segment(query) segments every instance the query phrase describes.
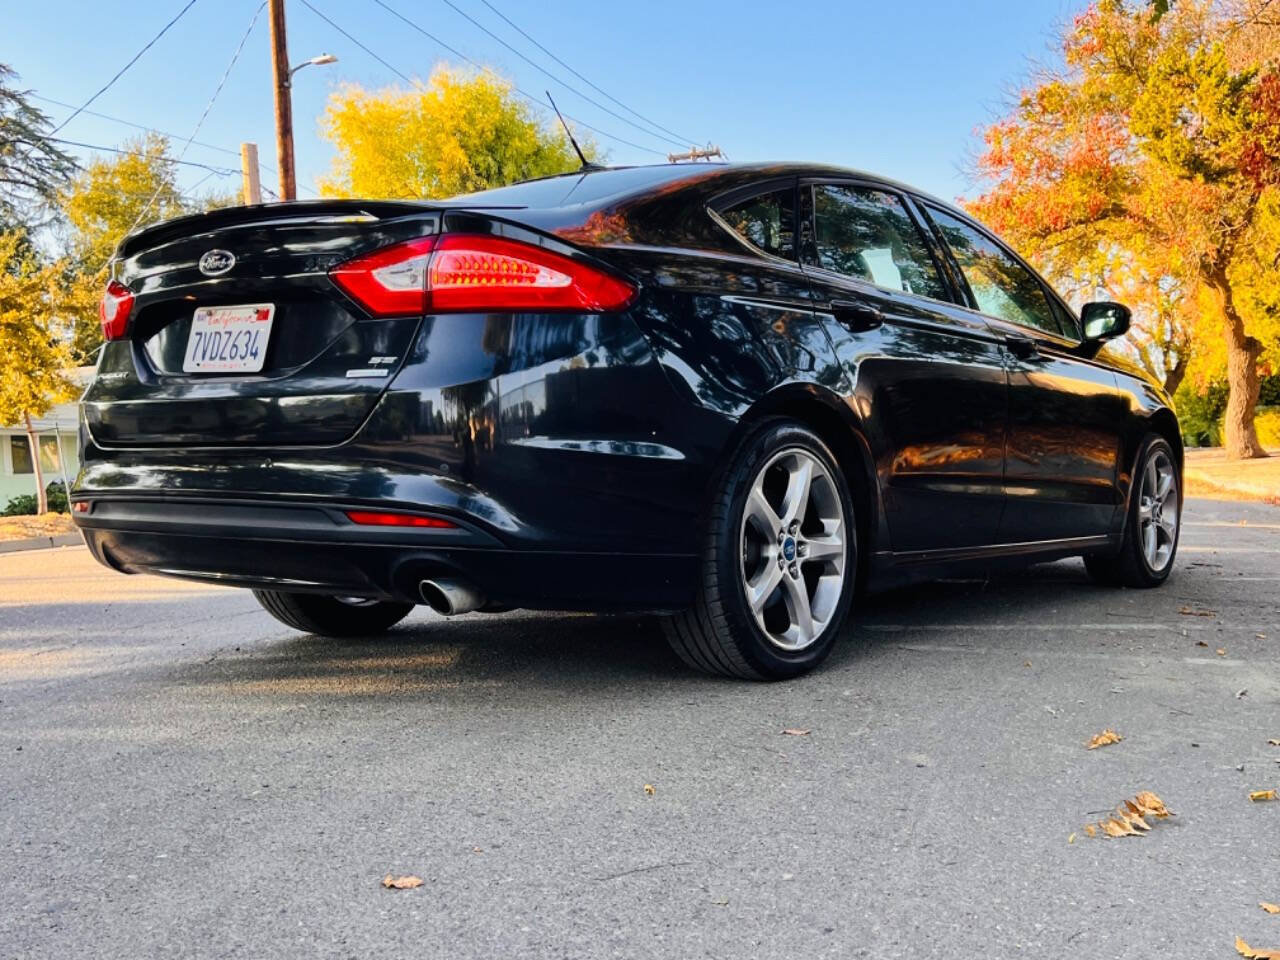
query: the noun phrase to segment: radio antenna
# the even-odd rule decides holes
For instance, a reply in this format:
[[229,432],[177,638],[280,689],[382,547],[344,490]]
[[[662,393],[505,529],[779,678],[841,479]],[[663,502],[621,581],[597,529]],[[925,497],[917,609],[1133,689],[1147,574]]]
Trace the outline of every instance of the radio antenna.
[[568,124],[556,105],[548,89],[546,94],[553,109],[561,123],[572,146],[579,158],[581,163],[580,172],[590,172],[607,169],[588,160],[574,137]]

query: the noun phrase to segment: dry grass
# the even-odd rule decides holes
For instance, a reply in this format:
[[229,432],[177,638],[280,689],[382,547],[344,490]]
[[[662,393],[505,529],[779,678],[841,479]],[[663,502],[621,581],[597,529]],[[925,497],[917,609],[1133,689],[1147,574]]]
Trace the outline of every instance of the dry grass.
[[1280,506],[1280,450],[1273,450],[1271,458],[1241,461],[1227,460],[1220,448],[1187,450],[1185,469],[1185,487],[1188,495],[1222,499],[1258,501]]
[[38,516],[30,515],[26,516],[0,517],[0,541],[9,541],[40,537],[50,537],[73,533],[75,529],[69,514],[63,513],[48,513]]

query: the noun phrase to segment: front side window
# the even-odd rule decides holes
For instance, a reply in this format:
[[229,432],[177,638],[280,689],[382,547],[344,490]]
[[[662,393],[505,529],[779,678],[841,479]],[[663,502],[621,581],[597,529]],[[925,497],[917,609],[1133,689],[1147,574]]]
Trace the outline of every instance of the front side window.
[[795,260],[795,190],[789,186],[778,190],[753,196],[717,210],[719,216],[738,237],[762,252],[787,260]]
[[931,206],[928,211],[940,230],[966,280],[980,311],[1012,323],[1036,328],[1061,336],[1064,332],[1045,292],[1035,275],[990,238],[963,221]]

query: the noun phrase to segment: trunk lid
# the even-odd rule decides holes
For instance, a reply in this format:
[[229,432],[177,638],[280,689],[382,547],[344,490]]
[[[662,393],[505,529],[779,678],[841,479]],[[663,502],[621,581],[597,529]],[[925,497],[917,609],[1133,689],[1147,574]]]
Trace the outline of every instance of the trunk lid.
[[[374,319],[340,291],[327,274],[333,266],[372,249],[439,232],[441,209],[427,204],[356,201],[318,201],[227,209],[166,222],[128,237],[120,247],[116,276],[136,295],[127,337],[104,345],[96,378],[83,398],[84,416],[95,441],[106,447],[332,445],[348,439],[364,422],[410,349],[421,316]],[[184,363],[198,308],[271,305],[273,315],[260,370],[255,372],[185,372]]]

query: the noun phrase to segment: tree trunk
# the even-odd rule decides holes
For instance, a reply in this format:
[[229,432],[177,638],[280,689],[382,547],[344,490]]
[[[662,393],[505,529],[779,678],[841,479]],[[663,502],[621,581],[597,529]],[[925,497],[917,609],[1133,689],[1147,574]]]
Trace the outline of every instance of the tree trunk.
[[1249,459],[1269,456],[1257,437],[1254,420],[1260,387],[1257,365],[1261,350],[1261,342],[1247,334],[1243,320],[1235,309],[1231,286],[1224,270],[1217,270],[1209,279],[1209,287],[1220,309],[1226,337],[1229,394],[1224,423],[1224,445],[1227,457],[1231,459]]
[[1175,393],[1186,375],[1188,363],[1184,353],[1180,352],[1176,361],[1167,371],[1163,383],[1164,390],[1171,398]]
[[28,414],[24,412],[24,418],[37,493],[37,514],[41,515],[46,513],[48,509],[48,502],[39,455],[39,447],[37,437]]

